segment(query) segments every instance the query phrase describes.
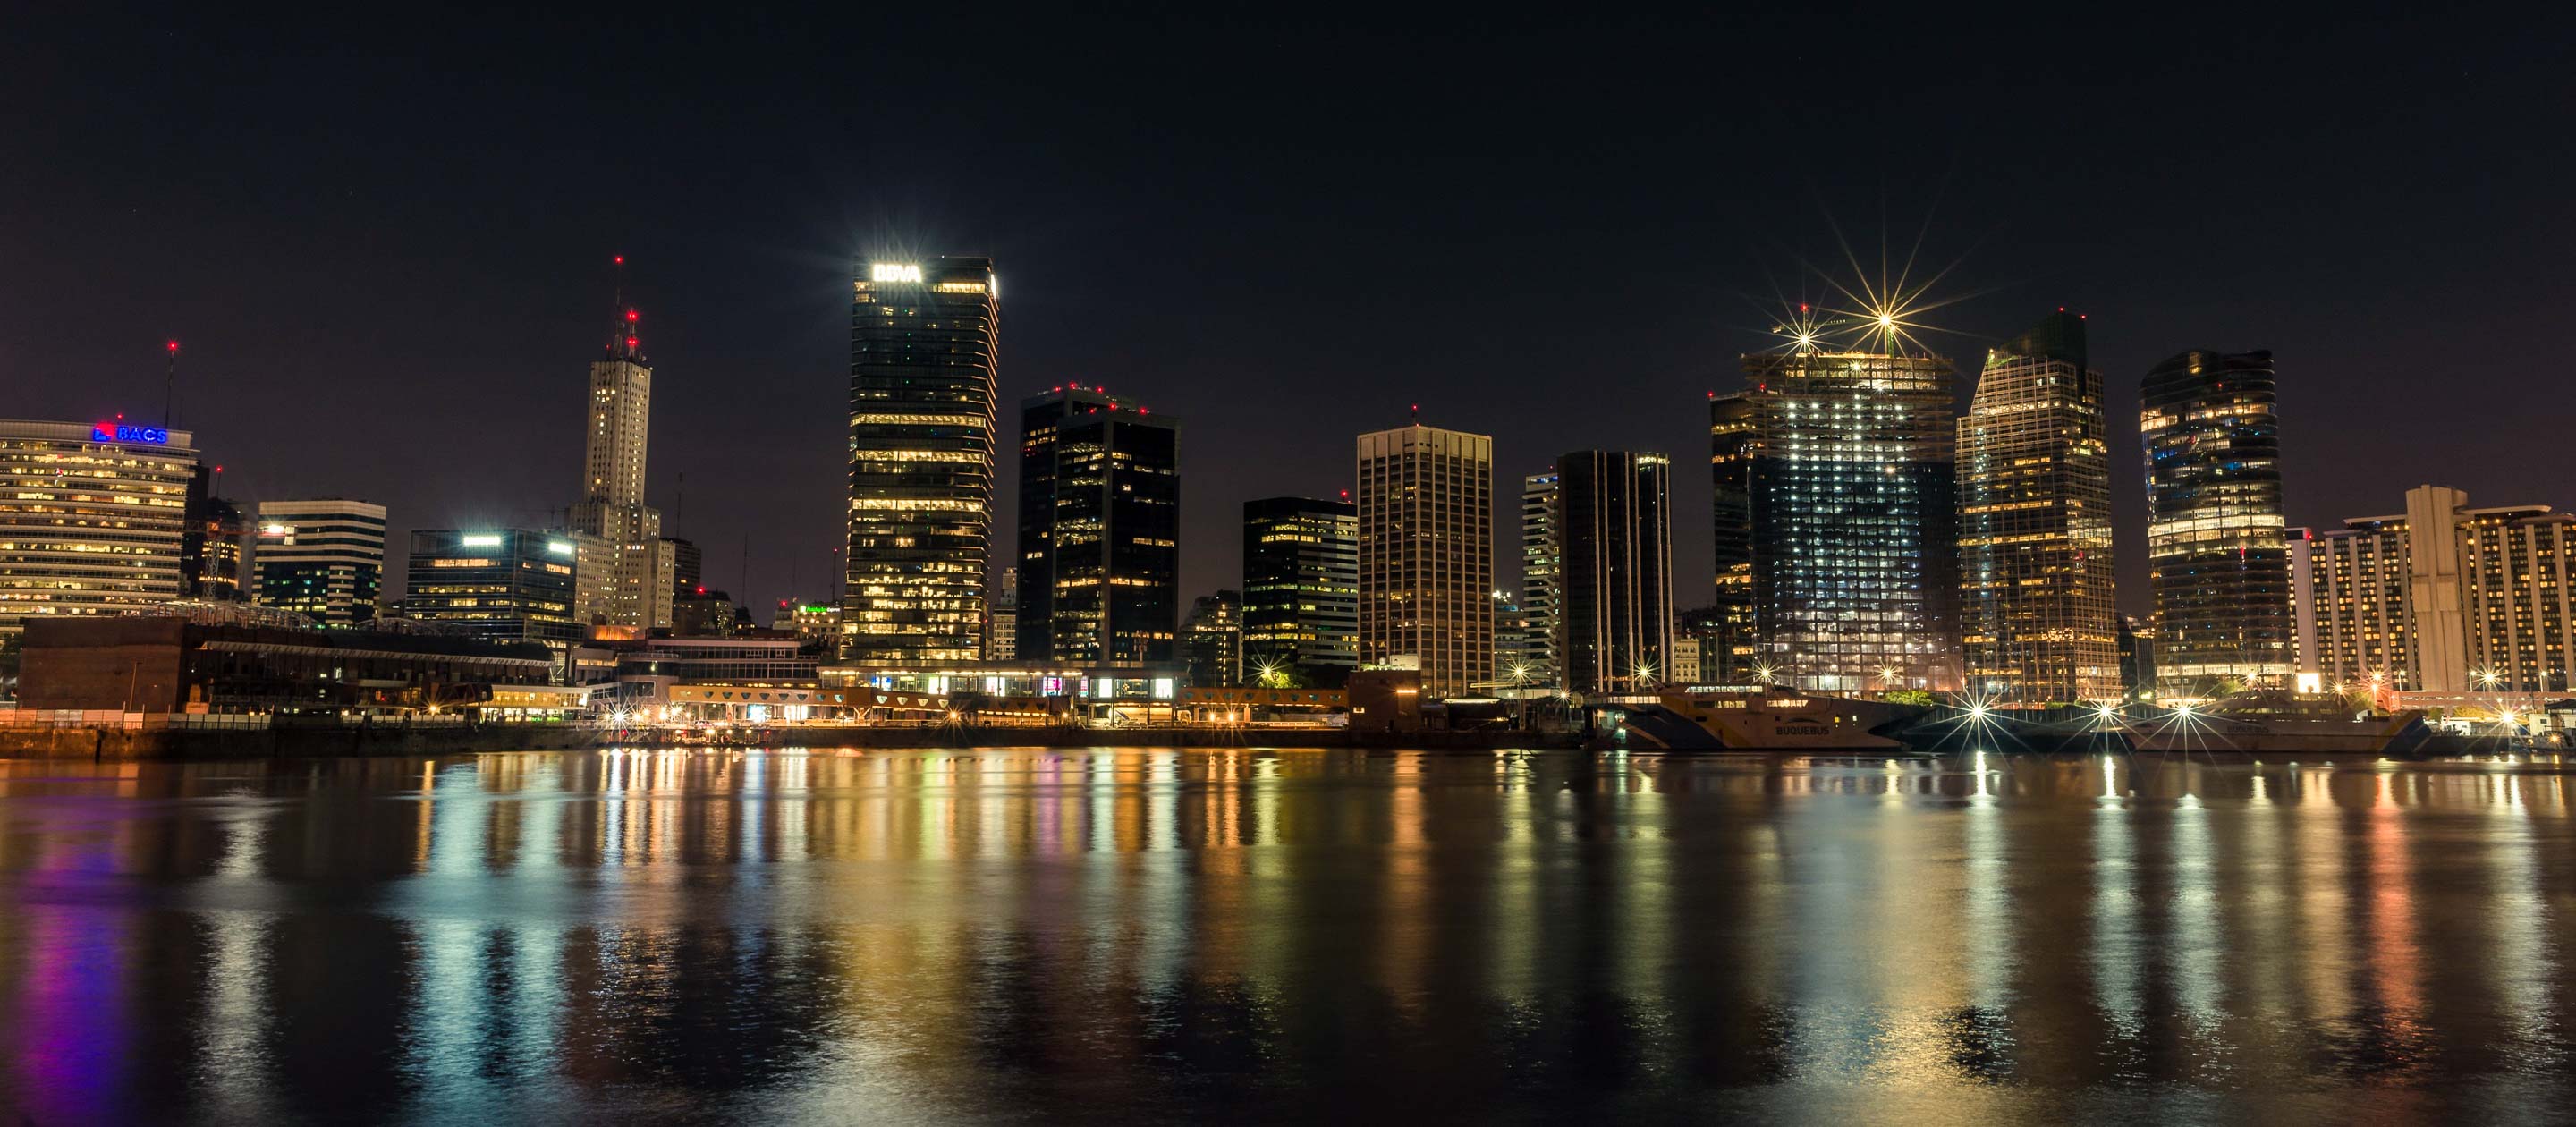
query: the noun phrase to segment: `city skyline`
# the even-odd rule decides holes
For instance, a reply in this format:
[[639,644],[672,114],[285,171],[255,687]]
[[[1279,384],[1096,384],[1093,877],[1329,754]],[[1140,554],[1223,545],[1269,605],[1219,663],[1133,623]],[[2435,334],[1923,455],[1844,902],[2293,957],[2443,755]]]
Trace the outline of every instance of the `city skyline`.
[[[1201,594],[1239,573],[1233,505],[1251,497],[1335,493],[1343,436],[1401,422],[1407,404],[1496,439],[1498,473],[1520,477],[1571,448],[1699,449],[1679,405],[1732,384],[1732,357],[1762,348],[1773,278],[1837,260],[1831,214],[1868,258],[1882,229],[1901,245],[1929,225],[1931,258],[1965,259],[1942,288],[1979,297],[1942,312],[1942,352],[1967,359],[2058,305],[2090,313],[2114,465],[2135,451],[2135,381],[2179,348],[2268,349],[2282,357],[2293,445],[2285,500],[2292,523],[2327,526],[2427,477],[2485,496],[2537,496],[2576,471],[2576,456],[2482,407],[2553,362],[2502,328],[2562,302],[2547,235],[2560,220],[2537,189],[2562,155],[2421,130],[2423,112],[2534,97],[2534,80],[2503,65],[2423,83],[2429,103],[2350,114],[2306,81],[2325,57],[2422,78],[2407,36],[2362,28],[2285,31],[2313,49],[2288,59],[2235,39],[2156,68],[2177,80],[2145,92],[2103,79],[2024,78],[1963,95],[1962,124],[1907,133],[1894,143],[1920,173],[1813,174],[1647,150],[1654,124],[1596,124],[1590,108],[1652,100],[1625,84],[1544,109],[1528,157],[1494,156],[1480,125],[1455,138],[1371,128],[1331,142],[1366,160],[1428,144],[1430,160],[1362,192],[1318,183],[1348,163],[1306,161],[1328,130],[1259,111],[1245,119],[1285,134],[1275,157],[1208,145],[1234,125],[1215,108],[1159,104],[1157,124],[1102,126],[1093,149],[997,148],[992,177],[939,170],[939,159],[982,150],[905,120],[729,130],[750,111],[732,95],[693,115],[673,107],[711,89],[811,90],[819,107],[859,105],[857,90],[760,61],[809,49],[759,36],[696,45],[714,56],[614,131],[597,104],[531,104],[521,97],[569,32],[540,28],[493,66],[506,80],[431,120],[391,74],[451,47],[434,28],[390,51],[394,68],[324,61],[347,96],[234,146],[206,124],[268,118],[280,92],[206,81],[215,56],[260,60],[287,48],[184,22],[120,47],[147,60],[136,85],[26,120],[14,213],[49,217],[16,247],[31,269],[0,282],[0,372],[33,387],[18,415],[60,419],[160,413],[163,340],[184,340],[176,414],[227,467],[228,498],[353,494],[386,503],[393,527],[543,527],[562,498],[512,498],[509,483],[572,478],[584,389],[562,362],[598,345],[595,310],[613,253],[630,257],[629,302],[653,313],[661,399],[648,491],[677,535],[705,546],[711,581],[757,607],[827,595],[838,525],[846,275],[858,254],[988,253],[1002,264],[1014,311],[1004,401],[1073,379],[1166,405],[1202,427],[1194,465],[1180,588]],[[953,112],[1020,138],[1146,98],[1135,80],[1113,74],[1071,83],[1035,41],[989,43],[996,86]],[[1799,127],[1858,131],[1917,116],[1897,96],[1839,89],[1786,109],[1763,92],[1785,63],[1765,62],[1690,103],[1714,107],[1701,149],[1721,155]],[[2205,182],[2165,170],[2224,96],[2327,122],[2294,136],[2230,135],[2208,157],[2251,170]],[[716,181],[664,171],[604,194],[586,167],[640,138],[665,156],[769,154],[775,174]],[[1578,262],[1583,286],[1627,310],[1616,326],[1543,321],[1550,300],[1509,279]],[[2469,334],[2508,341],[2455,398],[2388,411]],[[201,203],[138,210],[143,154],[216,172]],[[2326,177],[2311,158],[2378,141],[2420,151],[2386,176]],[[1396,316],[1410,280],[1352,264],[1440,254],[1445,292]],[[1343,305],[1355,345],[1324,362],[1286,334]],[[2004,144],[2049,129],[2136,137],[2067,167],[2060,147]],[[1480,78],[1588,40],[1510,32]],[[2409,436],[2502,426],[2506,434],[2446,465]],[[381,454],[387,433],[451,455],[434,481]],[[1163,190],[1132,192],[1137,169],[1202,150],[1210,157]],[[2115,474],[2112,511],[2123,543],[2144,529],[2140,484]],[[1705,537],[1676,537],[1676,588],[1701,590],[1709,567]],[[1106,295],[1175,273],[1208,282],[1129,305]],[[1386,95],[1420,113],[1449,104],[1428,74]],[[2384,240],[2442,248],[2405,271],[2385,266]],[[2123,562],[2122,610],[2145,612],[2143,563]],[[628,45],[640,61],[680,50],[673,36],[645,28]],[[1704,509],[1707,482],[1687,473],[1674,483],[1677,512]],[[334,142],[310,171],[279,156],[324,135]],[[926,158],[878,169],[857,156],[892,146]],[[937,72],[899,59],[859,87]],[[2201,71],[2241,75],[2226,96],[2186,80]],[[2364,237],[2353,220],[2390,213],[2402,227]],[[1788,36],[1804,26],[1784,16],[1739,33]],[[443,160],[487,140],[498,160]],[[473,411],[505,396],[520,408],[496,419]],[[505,185],[479,168],[539,168]],[[533,157],[584,131],[568,159]],[[1013,99],[1035,88],[1061,102],[1041,109]],[[126,130],[142,104],[170,119]],[[995,527],[1017,519],[1006,488]],[[1323,122],[1354,108],[1336,93]]]

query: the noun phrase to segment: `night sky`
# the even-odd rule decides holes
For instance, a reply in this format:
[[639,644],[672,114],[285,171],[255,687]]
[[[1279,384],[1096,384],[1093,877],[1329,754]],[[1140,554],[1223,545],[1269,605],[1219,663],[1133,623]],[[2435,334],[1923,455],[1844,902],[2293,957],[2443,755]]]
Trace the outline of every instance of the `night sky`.
[[[1738,386],[1736,354],[1767,347],[1774,288],[1795,293],[1806,265],[1843,267],[1837,224],[1874,268],[1882,234],[1950,271],[1933,295],[1968,299],[1929,316],[1969,385],[1983,348],[2060,306],[2086,313],[2109,393],[2125,608],[2145,604],[2135,393],[2149,364],[2190,347],[2277,352],[2292,523],[2401,510],[2401,490],[2428,481],[2466,488],[2474,504],[2575,504],[2560,322],[2575,297],[2568,38],[2519,23],[2478,39],[2439,24],[2200,23],[2172,11],[2131,26],[2068,13],[1997,27],[1824,13],[1694,25],[1238,24],[1074,18],[930,24],[850,5],[832,22],[490,19],[457,25],[346,8],[346,22],[256,24],[200,9],[45,28],[16,15],[0,67],[0,416],[71,419],[159,413],[164,339],[186,343],[178,410],[238,500],[353,494],[391,507],[390,585],[410,527],[548,523],[576,497],[586,370],[609,332],[613,254],[623,254],[656,373],[650,499],[706,550],[709,582],[764,605],[827,594],[843,504],[850,258],[861,253],[993,255],[1001,272],[1004,446],[1015,449],[1017,399],[1072,379],[1184,417],[1184,597],[1237,583],[1241,501],[1346,488],[1354,434],[1406,420],[1495,434],[1502,504],[1561,451],[1604,446],[1674,454],[1678,600],[1704,604],[1709,573],[1706,393]],[[1014,463],[1004,460],[995,561],[1009,557]]]

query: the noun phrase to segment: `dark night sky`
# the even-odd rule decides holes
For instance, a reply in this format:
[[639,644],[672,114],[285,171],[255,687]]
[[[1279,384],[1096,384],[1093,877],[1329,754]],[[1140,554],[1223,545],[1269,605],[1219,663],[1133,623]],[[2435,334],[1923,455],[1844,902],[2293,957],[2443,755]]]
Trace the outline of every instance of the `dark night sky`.
[[1953,270],[1936,342],[1972,373],[1984,347],[2059,305],[2086,312],[2110,394],[2126,607],[2142,603],[2135,384],[2153,361],[2190,347],[2277,351],[2291,520],[2310,524],[2399,508],[2402,489],[2427,480],[2467,488],[2474,503],[2576,503],[2557,328],[2573,303],[2567,36],[2520,24],[2482,41],[2439,24],[2112,22],[2064,14],[2001,28],[1829,14],[1694,24],[1322,27],[1107,19],[909,26],[862,5],[835,22],[487,21],[259,25],[196,11],[18,30],[0,59],[0,416],[75,419],[159,410],[162,340],[187,342],[179,411],[240,499],[347,493],[389,504],[395,528],[538,521],[574,498],[586,366],[606,334],[612,254],[627,254],[657,376],[650,491],[667,515],[687,474],[678,532],[707,546],[709,582],[765,602],[823,592],[841,514],[849,257],[863,251],[992,254],[1003,276],[1003,403],[1067,379],[1103,385],[1185,419],[1185,596],[1235,583],[1242,499],[1344,488],[1355,434],[1406,418],[1495,434],[1503,498],[1559,452],[1598,445],[1674,453],[1681,602],[1702,603],[1708,574],[1705,392],[1737,385],[1735,354],[1768,346],[1759,298],[1839,255],[1828,214],[1872,255],[1882,229]]

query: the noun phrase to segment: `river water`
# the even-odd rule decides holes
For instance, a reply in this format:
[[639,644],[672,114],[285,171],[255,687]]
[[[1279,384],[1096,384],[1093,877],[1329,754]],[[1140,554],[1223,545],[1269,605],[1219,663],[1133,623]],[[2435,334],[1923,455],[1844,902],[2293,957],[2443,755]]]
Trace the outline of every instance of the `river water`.
[[2576,1113],[2576,830],[2571,761],[2532,756],[2406,764],[2262,764],[2145,756],[1881,760],[1227,750],[636,751],[190,765],[0,762],[0,1122],[1118,1122],[1759,1120],[1789,1122],[2563,1122]]

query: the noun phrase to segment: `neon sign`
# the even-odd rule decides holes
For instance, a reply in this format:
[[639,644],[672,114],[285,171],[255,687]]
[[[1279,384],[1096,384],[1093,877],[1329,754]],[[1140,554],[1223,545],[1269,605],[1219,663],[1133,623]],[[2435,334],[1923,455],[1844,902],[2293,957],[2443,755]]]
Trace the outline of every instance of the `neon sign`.
[[872,265],[872,282],[905,282],[918,283],[923,280],[921,269],[917,264],[888,264],[881,263]]
[[121,424],[94,424],[92,428],[92,441],[150,445],[165,445],[171,440],[168,429],[133,426]]

